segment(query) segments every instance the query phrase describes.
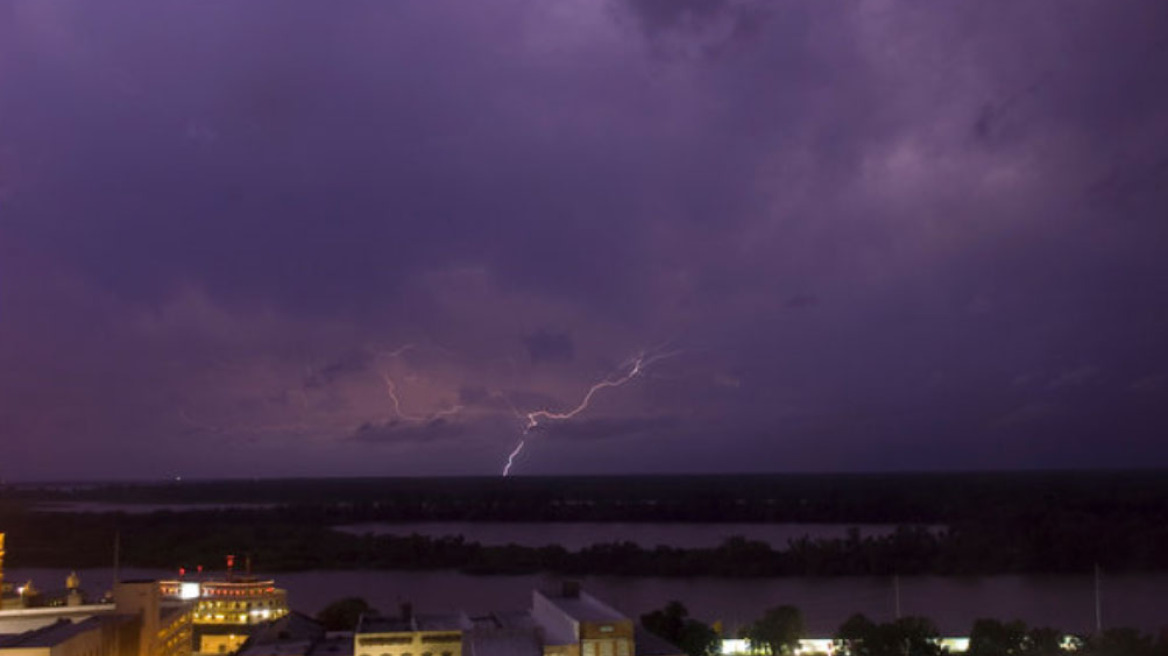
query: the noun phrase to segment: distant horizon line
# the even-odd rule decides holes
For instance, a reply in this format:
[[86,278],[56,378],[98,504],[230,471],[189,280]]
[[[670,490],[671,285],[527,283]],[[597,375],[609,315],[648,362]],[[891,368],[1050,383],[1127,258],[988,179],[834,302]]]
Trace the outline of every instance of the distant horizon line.
[[732,479],[752,478],[847,477],[915,477],[1000,475],[1104,475],[1168,473],[1168,464],[1142,467],[1106,468],[1043,468],[1039,467],[987,469],[839,470],[761,472],[757,471],[704,473],[692,472],[662,473],[622,473],[518,474],[507,477],[491,474],[441,475],[302,475],[144,478],[106,478],[23,480],[0,479],[0,488],[51,486],[158,485],[166,485],[298,481],[388,481],[453,480],[464,481],[514,480],[613,479],[721,478]]

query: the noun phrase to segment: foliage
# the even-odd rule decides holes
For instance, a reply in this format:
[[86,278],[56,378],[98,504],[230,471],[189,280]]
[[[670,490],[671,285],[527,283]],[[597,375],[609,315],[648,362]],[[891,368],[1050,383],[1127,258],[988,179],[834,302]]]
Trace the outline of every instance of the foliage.
[[1062,646],[1063,642],[1063,632],[1049,627],[1031,628],[1027,634],[1024,651],[1019,652],[1025,656],[1056,656],[1066,653]]
[[348,597],[331,602],[318,613],[316,618],[324,627],[328,631],[354,631],[362,614],[372,611],[371,607],[365,599],[358,597]]
[[939,635],[934,625],[928,619],[917,617],[904,617],[889,623],[875,623],[863,615],[857,614],[845,621],[838,631],[835,642],[838,653],[850,656],[939,656],[945,652],[939,643]]
[[1020,621],[1015,621],[1006,623],[993,619],[979,619],[974,622],[971,632],[969,648],[967,652],[968,656],[1015,656],[1031,653],[1026,651],[1028,637],[1026,624]]
[[743,635],[750,643],[752,648],[760,650],[766,654],[786,656],[795,652],[805,634],[805,628],[801,612],[794,606],[785,605],[767,609],[763,616],[745,628]]
[[690,617],[685,606],[677,601],[671,601],[662,609],[656,610],[641,616],[641,623],[647,630],[679,648],[690,656],[717,656],[720,652],[720,637],[711,627]]
[[[568,575],[772,577],[789,576],[983,575],[1029,573],[1087,573],[1097,564],[1109,571],[1168,571],[1168,476],[1126,472],[1120,473],[1062,474],[684,477],[449,479],[358,479],[303,481],[239,481],[61,488],[0,486],[0,524],[10,533],[9,567],[89,568],[112,564],[114,532],[121,532],[121,563],[126,566],[172,568],[216,567],[225,553],[252,554],[255,567],[266,572],[317,569],[459,570],[476,574],[545,572]],[[487,546],[452,537],[350,534],[329,527],[367,522],[461,521],[604,521],[901,523],[889,533],[795,540],[782,548],[736,536],[713,548],[644,547],[629,542],[595,545],[572,553],[560,547]],[[142,514],[39,512],[37,504],[47,502],[266,503],[272,506]]]
[[1151,637],[1137,630],[1129,628],[1115,628],[1104,631],[1100,636],[1094,636],[1086,640],[1082,648],[1076,653],[1082,656],[1163,656],[1168,650],[1164,644],[1157,645]]

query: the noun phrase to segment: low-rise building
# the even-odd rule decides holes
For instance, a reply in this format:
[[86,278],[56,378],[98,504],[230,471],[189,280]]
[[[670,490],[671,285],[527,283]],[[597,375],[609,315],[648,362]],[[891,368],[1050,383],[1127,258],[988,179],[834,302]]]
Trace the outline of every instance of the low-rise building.
[[191,580],[177,579],[158,582],[163,598],[194,603],[193,620],[195,651],[200,654],[217,656],[235,654],[260,627],[288,615],[289,611],[286,591],[275,586],[274,580],[250,576],[236,576],[229,570],[226,579]]
[[240,649],[237,656],[353,656],[354,632],[329,632],[318,622],[303,614],[294,611],[278,620],[273,621],[256,632]]
[[638,633],[634,621],[582,590],[578,584],[568,583],[556,591],[533,591],[531,608],[523,611],[496,612],[471,618],[463,613],[436,615],[414,614],[410,605],[404,606],[399,616],[391,617],[369,614],[362,618],[354,635],[352,656],[682,656],[679,649],[647,633]]
[[0,656],[121,656],[136,647],[138,636],[133,616],[108,616],[92,617],[80,622],[61,620],[31,631],[0,638]]
[[191,607],[184,604],[164,604],[160,597],[157,581],[125,581],[115,585],[113,604],[103,605],[98,609],[73,606],[11,611],[25,619],[31,612],[38,621],[47,622],[38,627],[0,639],[0,656],[191,656]]
[[387,617],[376,614],[362,615],[354,635],[354,656],[462,656],[464,635],[473,625],[466,613],[442,613],[414,614],[411,604],[404,604],[398,617]]
[[586,593],[574,582],[565,582],[560,590],[555,592],[534,591],[531,614],[536,623],[545,630],[544,656],[635,656],[635,645],[634,622],[606,604]]

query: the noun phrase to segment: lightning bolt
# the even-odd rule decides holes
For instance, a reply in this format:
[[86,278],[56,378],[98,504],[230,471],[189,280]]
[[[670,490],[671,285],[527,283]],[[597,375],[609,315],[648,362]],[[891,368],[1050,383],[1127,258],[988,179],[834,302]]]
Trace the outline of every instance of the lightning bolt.
[[384,381],[387,395],[390,399],[394,407],[396,413],[402,420],[418,422],[425,421],[426,417],[415,415],[406,414],[402,409],[400,399],[397,393],[396,385],[391,377],[386,373],[382,372],[382,377]]
[[525,447],[531,432],[541,424],[541,420],[563,421],[568,420],[587,410],[596,394],[603,389],[621,387],[640,375],[652,364],[662,359],[677,355],[682,351],[671,351],[650,356],[643,352],[625,362],[620,369],[626,371],[614,377],[601,380],[590,387],[577,406],[567,412],[556,412],[542,409],[516,415],[525,422],[520,440],[509,455],[502,471],[502,476],[508,477],[515,460]]
[[[420,423],[458,414],[465,408],[461,405],[455,405],[449,408],[438,410],[427,416],[409,414],[403,411],[400,397],[398,393],[396,384],[387,372],[382,371],[381,375],[385,385],[387,395],[391,402],[398,417],[403,420]],[[385,351],[377,353],[378,357],[397,358],[407,351],[416,348],[414,344],[407,344],[392,351]]]

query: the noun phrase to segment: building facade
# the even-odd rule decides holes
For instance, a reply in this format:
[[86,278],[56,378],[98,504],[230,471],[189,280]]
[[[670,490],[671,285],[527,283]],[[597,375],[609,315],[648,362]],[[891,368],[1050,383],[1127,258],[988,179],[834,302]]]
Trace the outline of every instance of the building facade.
[[191,606],[163,603],[156,581],[131,581],[115,584],[114,604],[97,607],[68,607],[20,610],[15,612],[21,615],[36,613],[43,624],[39,627],[0,639],[0,656],[192,656]]
[[384,617],[377,615],[366,615],[362,617],[354,634],[354,656],[462,656],[464,637],[473,626],[465,613],[415,615],[410,604],[402,607],[400,617]]
[[174,600],[185,600],[194,604],[193,621],[195,652],[202,654],[224,655],[236,653],[259,626],[286,616],[289,612],[286,590],[275,587],[274,580],[246,576],[240,577],[229,576],[226,580],[187,581],[183,580],[171,580],[159,582],[159,588],[164,598]]
[[633,621],[606,604],[582,591],[578,584],[569,583],[553,592],[533,591],[531,608],[527,611],[495,612],[481,616],[469,617],[464,613],[440,615],[415,615],[409,605],[403,606],[400,616],[384,617],[373,614],[362,617],[353,638],[353,656],[637,656],[641,650],[645,656],[678,656],[681,652],[671,647],[640,650]]

